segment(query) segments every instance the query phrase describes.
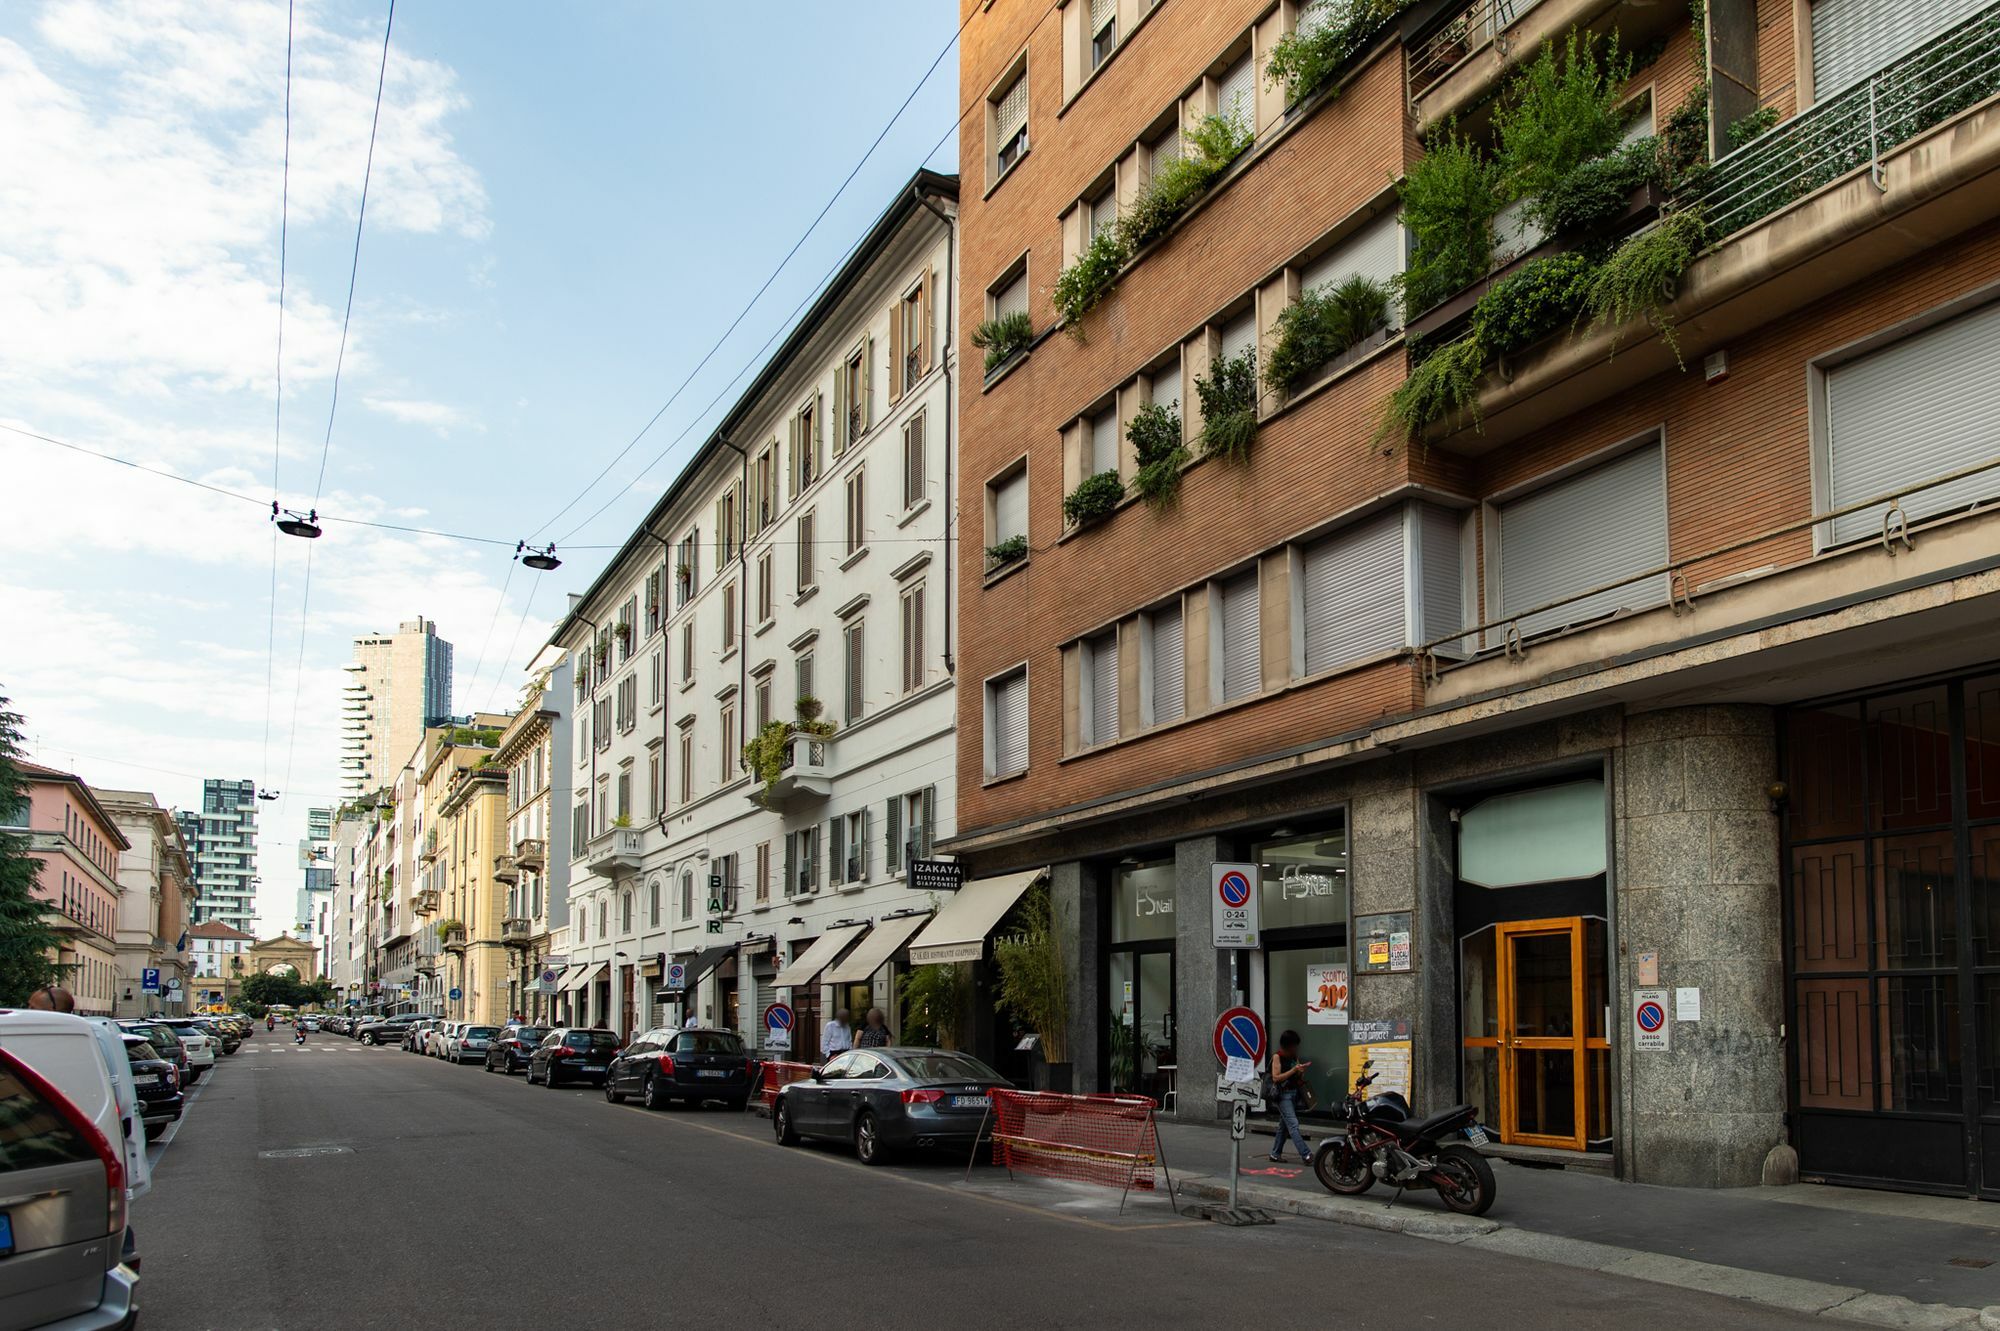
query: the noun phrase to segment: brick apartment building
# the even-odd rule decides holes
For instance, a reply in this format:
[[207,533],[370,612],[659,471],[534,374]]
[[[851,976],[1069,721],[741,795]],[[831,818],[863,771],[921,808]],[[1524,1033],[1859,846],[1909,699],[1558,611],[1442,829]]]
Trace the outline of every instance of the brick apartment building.
[[[2000,1196],[2000,1106],[1987,853],[2000,812],[2000,516],[1980,504],[2000,491],[2000,5],[1869,0],[1709,0],[1705,13],[1639,0],[1532,0],[1356,5],[1339,0],[963,0],[961,336],[1025,310],[1033,335],[962,378],[958,834],[947,844],[976,878],[1047,866],[1072,978],[1069,1040],[1076,1088],[1174,1092],[1179,1115],[1212,1117],[1210,1029],[1236,1001],[1303,1033],[1321,1102],[1335,1101],[1360,1048],[1408,1065],[1418,1106],[1473,1100],[1506,1143],[1650,1182],[1748,1184],[1789,1144],[1807,1175]],[[1524,70],[1574,29],[1619,39],[1615,124],[1578,160],[1536,155]],[[1410,296],[1312,345],[1286,308],[1355,276]],[[1263,915],[1255,949],[1216,950],[1209,907],[1218,864],[1250,865]],[[1539,307],[1508,277],[1576,283]],[[1241,394],[1246,353],[1273,375]],[[1187,459],[1162,451],[1173,408]],[[1628,281],[1655,260],[1668,280]]]

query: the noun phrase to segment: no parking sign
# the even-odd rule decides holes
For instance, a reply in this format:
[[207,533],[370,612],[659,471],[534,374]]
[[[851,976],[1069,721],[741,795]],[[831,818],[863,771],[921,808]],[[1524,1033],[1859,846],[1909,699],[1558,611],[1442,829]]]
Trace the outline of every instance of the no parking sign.
[[1664,1051],[1670,1049],[1670,1028],[1667,1020],[1666,989],[1639,989],[1634,991],[1633,1027],[1634,1049],[1642,1051]]
[[1253,949],[1259,945],[1259,898],[1257,890],[1258,866],[1254,864],[1216,863],[1212,865],[1212,885],[1211,902],[1214,946],[1218,948]]
[[781,1002],[774,1002],[765,1009],[763,1019],[766,1030],[765,1048],[780,1051],[790,1051],[792,1031],[795,1024],[795,1013],[789,1005]]

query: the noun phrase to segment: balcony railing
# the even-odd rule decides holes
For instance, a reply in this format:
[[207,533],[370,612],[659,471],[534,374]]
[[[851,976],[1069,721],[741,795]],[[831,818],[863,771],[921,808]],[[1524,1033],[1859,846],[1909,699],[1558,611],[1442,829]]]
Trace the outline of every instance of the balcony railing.
[[414,911],[419,914],[428,915],[436,912],[439,907],[439,892],[435,889],[425,889],[416,893],[413,905]]
[[515,843],[514,856],[516,864],[524,870],[539,871],[546,865],[546,841],[540,838],[522,838]]
[[502,854],[496,858],[495,867],[493,875],[496,881],[508,883],[518,882],[519,872],[515,858],[512,854]]
[[633,872],[638,868],[643,852],[643,836],[638,830],[626,828],[614,828],[592,839],[588,846],[586,864],[588,871],[601,877],[614,878]]
[[1715,162],[1689,199],[1702,207],[1712,238],[1718,239],[1748,227],[1828,183],[1866,166],[1881,187],[1881,158],[1888,151],[2000,91],[2000,5],[1995,5],[1951,28],[1863,80],[1835,93]]
[[1440,81],[1463,61],[1492,42],[1494,38],[1539,4],[1542,0],[1474,0],[1455,17],[1411,48],[1408,54],[1409,94],[1413,99]]
[[504,942],[526,942],[533,933],[533,921],[526,917],[509,916],[503,919],[501,927],[501,935]]
[[778,779],[767,789],[761,785],[753,785],[748,798],[762,807],[781,811],[825,799],[830,793],[830,755],[832,740],[795,733],[788,739],[780,757]]

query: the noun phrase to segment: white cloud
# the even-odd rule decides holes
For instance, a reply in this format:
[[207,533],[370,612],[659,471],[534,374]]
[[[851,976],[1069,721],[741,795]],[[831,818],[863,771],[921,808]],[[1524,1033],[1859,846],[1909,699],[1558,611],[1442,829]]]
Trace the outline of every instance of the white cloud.
[[483,431],[483,427],[461,410],[441,403],[421,400],[391,398],[371,395],[363,398],[363,405],[369,409],[403,423],[423,425],[434,429],[441,435],[449,435],[454,429],[467,428]]

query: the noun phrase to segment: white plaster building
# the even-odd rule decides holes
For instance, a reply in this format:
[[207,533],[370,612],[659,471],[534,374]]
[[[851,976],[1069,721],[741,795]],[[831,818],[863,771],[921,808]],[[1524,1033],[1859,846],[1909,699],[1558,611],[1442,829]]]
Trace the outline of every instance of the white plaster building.
[[[779,992],[779,971],[825,938],[820,952],[848,965],[794,969],[785,991],[814,1039],[822,1007],[870,1003],[891,1013],[901,943],[935,904],[909,888],[904,865],[953,831],[953,439],[955,178],[921,171],[895,199],[816,303],[552,636],[575,670],[573,744],[563,757],[572,775],[570,916],[561,1013],[630,1033],[693,1014],[762,1042],[761,1011]],[[794,720],[799,697],[818,698],[831,738],[792,737],[769,795],[742,755],[766,724]],[[667,968],[686,966],[686,992],[668,986]]]

